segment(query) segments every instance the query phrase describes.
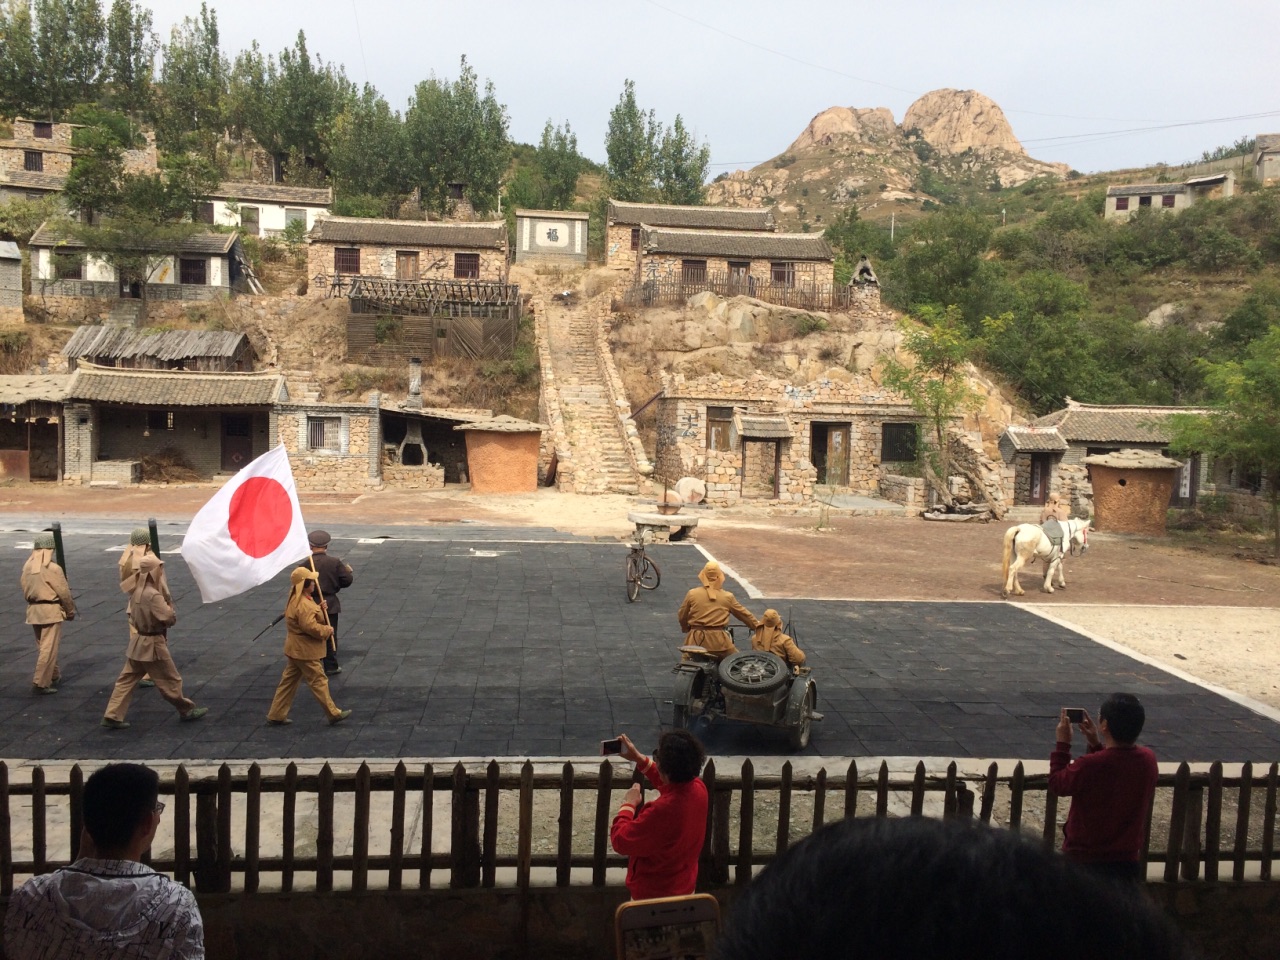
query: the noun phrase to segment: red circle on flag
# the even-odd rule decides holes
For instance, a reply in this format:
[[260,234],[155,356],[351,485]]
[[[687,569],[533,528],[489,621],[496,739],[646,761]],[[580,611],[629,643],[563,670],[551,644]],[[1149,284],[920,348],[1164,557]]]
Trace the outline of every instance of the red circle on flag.
[[274,552],[283,542],[291,527],[293,518],[292,503],[284,487],[276,480],[265,477],[250,477],[232,494],[228,519],[228,532],[234,542],[246,554],[254,558],[262,558]]

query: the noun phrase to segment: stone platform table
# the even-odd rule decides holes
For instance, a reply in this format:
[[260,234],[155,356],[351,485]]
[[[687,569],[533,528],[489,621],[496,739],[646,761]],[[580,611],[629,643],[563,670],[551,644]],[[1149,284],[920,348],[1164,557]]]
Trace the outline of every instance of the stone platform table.
[[[654,512],[633,511],[628,513],[628,521],[635,524],[637,538],[646,543],[693,540],[693,532],[699,523],[699,518],[679,513],[675,514],[665,514]],[[676,533],[672,533],[673,526],[680,528]]]

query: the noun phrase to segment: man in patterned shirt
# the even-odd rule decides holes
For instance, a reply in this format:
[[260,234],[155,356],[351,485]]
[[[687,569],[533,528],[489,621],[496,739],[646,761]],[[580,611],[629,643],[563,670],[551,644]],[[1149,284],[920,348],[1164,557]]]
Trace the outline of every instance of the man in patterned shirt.
[[83,791],[84,824],[78,860],[69,866],[31,879],[12,895],[4,927],[4,945],[8,960],[204,960],[202,920],[192,892],[139,862],[153,842],[164,807],[158,800],[158,775],[143,765],[120,763],[103,767],[88,778]]

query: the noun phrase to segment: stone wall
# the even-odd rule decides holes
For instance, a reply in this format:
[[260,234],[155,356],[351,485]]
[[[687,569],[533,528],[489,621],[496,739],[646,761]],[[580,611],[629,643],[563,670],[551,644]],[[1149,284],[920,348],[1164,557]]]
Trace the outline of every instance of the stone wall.
[[[955,463],[981,479],[987,499],[992,505],[997,519],[1002,518],[1009,507],[1014,504],[1014,467],[988,457],[979,440],[961,432],[952,432],[950,439],[950,454]],[[974,502],[981,502],[982,496],[973,496]]]
[[[397,275],[396,261],[397,251],[413,251],[419,254],[419,280],[451,280],[455,278],[455,253],[479,254],[479,280],[505,282],[507,278],[507,262],[505,250],[490,249],[422,247],[413,245],[385,246],[360,244],[360,274],[395,279]],[[335,273],[335,251],[338,247],[347,248],[352,245],[327,242],[309,242],[307,248],[307,277],[326,276],[332,277]],[[327,293],[327,288],[319,284],[309,284],[308,295],[314,298],[323,298]]]
[[926,492],[926,484],[923,478],[904,476],[885,471],[883,466],[880,481],[880,496],[887,500],[901,504],[906,508],[907,516],[918,516],[927,508]]
[[22,268],[21,261],[6,258],[0,260],[0,310],[16,308],[20,315],[23,301]]
[[[668,280],[681,280],[683,261],[688,260],[705,260],[707,273],[727,276],[729,259],[740,262],[742,258],[689,256],[666,254],[642,254],[634,276],[638,282],[649,279]],[[770,281],[772,277],[772,263],[777,262],[795,263],[795,287],[799,289],[814,285],[831,285],[834,281],[834,261],[803,261],[758,259],[749,260],[748,276],[759,281]]]
[[401,464],[391,464],[383,463],[382,468],[382,480],[385,485],[405,489],[439,489],[444,487],[444,466],[429,464],[417,466],[408,466]]
[[[309,404],[282,404],[272,414],[272,442],[285,444],[298,490],[358,490],[381,484],[381,456],[380,415],[376,402],[372,405]],[[315,417],[334,418],[338,421],[338,450],[310,449],[308,445],[307,420]]]
[[525,493],[536,491],[540,433],[533,432],[517,433],[492,431],[466,430],[468,470],[472,493],[483,494]]
[[72,166],[72,154],[63,146],[52,147],[50,140],[30,140],[15,144],[11,141],[0,149],[0,170],[25,171],[25,158],[28,151],[39,152],[41,156],[42,168],[39,172],[45,175],[65,176],[69,174]]
[[38,121],[31,119],[14,119],[12,123],[12,137],[17,140],[71,147],[73,135],[79,125],[68,123],[51,123],[51,138],[37,139],[35,135],[35,125]]
[[[631,415],[632,404],[617,368],[609,342],[610,317],[608,313],[602,313],[593,319],[594,331],[594,349],[606,394],[618,417],[620,426],[625,438],[625,446],[633,469],[639,476],[651,476],[654,469],[645,450],[635,422]],[[649,398],[637,398],[637,403],[642,403]]]
[[605,242],[605,263],[608,267],[624,269],[633,271],[637,262],[637,252],[631,248],[631,239],[633,227],[629,225],[621,225],[611,224],[607,226]]

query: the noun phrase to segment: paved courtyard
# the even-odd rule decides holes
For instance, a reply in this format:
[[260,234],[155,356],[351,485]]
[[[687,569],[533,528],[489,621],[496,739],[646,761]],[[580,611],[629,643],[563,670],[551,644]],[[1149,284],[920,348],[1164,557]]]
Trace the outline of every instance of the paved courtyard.
[[[332,524],[333,551],[354,565],[358,582],[342,594],[340,674],[331,684],[336,703],[355,710],[349,722],[330,728],[306,689],[299,692],[289,727],[268,727],[264,717],[282,667],[283,623],[250,642],[284,607],[286,576],[229,601],[204,606],[177,549],[182,527],[161,528],[179,619],[170,643],[190,696],[211,711],[201,723],[182,724],[154,690],[138,690],[124,732],[98,727],[127,642],[115,565],[129,526],[116,522],[67,524],[68,568],[81,615],[63,631],[61,692],[42,698],[29,693],[35,651],[16,582],[32,536],[14,519],[0,535],[0,626],[7,654],[0,665],[0,757],[36,759],[571,756],[596,754],[599,740],[621,730],[649,744],[668,721],[678,634],[674,611],[706,557],[691,545],[652,548],[663,569],[663,586],[630,605],[624,595],[624,545],[566,537],[550,531],[455,524],[371,532]],[[1164,760],[1272,761],[1280,757],[1280,725],[1226,699],[1008,604],[767,600],[745,601],[758,614],[770,604],[789,617],[814,669],[823,714],[807,753],[831,756],[922,756],[1044,759],[1050,749],[1059,706],[1095,707],[1113,689],[1140,694],[1149,710],[1145,739]],[[715,754],[786,754],[783,733],[727,724],[712,731],[707,744]]]

